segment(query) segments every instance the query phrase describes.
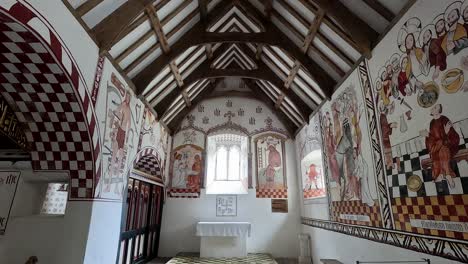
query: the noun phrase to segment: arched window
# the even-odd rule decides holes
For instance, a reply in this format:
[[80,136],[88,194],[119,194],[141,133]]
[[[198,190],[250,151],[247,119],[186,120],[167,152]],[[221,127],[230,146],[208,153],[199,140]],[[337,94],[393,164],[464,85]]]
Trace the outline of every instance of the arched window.
[[246,194],[248,188],[247,184],[248,180],[247,170],[248,170],[247,158],[248,146],[248,137],[242,135],[227,133],[222,133],[208,136],[207,157],[207,179],[206,183],[207,194]]

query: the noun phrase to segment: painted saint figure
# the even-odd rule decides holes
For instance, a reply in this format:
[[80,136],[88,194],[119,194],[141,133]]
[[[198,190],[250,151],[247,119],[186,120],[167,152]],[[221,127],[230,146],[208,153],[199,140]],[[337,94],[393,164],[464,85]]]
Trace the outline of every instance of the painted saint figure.
[[178,152],[177,151],[174,155],[173,172],[173,177],[171,186],[175,188],[185,188],[186,186],[186,170],[187,166],[186,161],[182,159],[182,154]]
[[194,158],[194,163],[193,161],[192,169],[190,173],[187,178],[187,187],[189,188],[196,189],[198,188],[200,184],[200,180],[202,168],[202,164],[200,155],[196,154]]
[[387,108],[381,103],[379,104],[380,116],[380,123],[382,135],[382,140],[384,149],[386,170],[387,169],[388,170],[392,169],[393,165],[392,148],[391,149],[390,135],[392,134],[392,130],[397,127],[397,123],[395,122],[389,123],[387,119],[388,111],[389,113],[388,108]]
[[277,148],[273,145],[269,145],[267,148],[269,152],[268,157],[268,164],[265,171],[266,181],[266,188],[274,188],[275,186],[275,176],[276,172],[275,167],[280,167],[281,165],[281,158],[280,153],[275,149]]
[[435,182],[440,182],[443,180],[447,180],[450,188],[455,188],[455,181],[452,179],[457,176],[450,166],[450,161],[458,151],[460,139],[451,122],[446,116],[442,115],[442,111],[443,109],[441,104],[436,104],[431,110],[431,115],[433,119],[430,123],[429,131],[423,130],[419,133],[426,138],[426,147],[429,151],[430,156],[432,160],[432,177]]
[[[111,81],[120,92],[125,94],[123,102],[113,111],[113,117],[111,120],[111,125],[113,128],[112,134],[113,136],[111,145],[112,151],[110,170],[110,181],[120,183],[115,186],[115,193],[121,194],[123,187],[122,173],[120,171],[126,160],[127,142],[128,137],[127,134],[130,128],[131,122],[130,95],[128,91],[126,91],[122,83],[118,79],[115,74],[111,74]],[[110,191],[111,184],[107,184],[106,192]]]
[[455,2],[447,7],[445,14],[445,18],[448,30],[442,41],[442,47],[447,55],[452,54],[458,46],[459,50],[461,45],[462,45],[463,39],[467,37],[467,32],[462,24],[458,22],[460,18],[460,2]]
[[309,167],[308,171],[306,173],[308,177],[307,178],[309,182],[310,186],[310,190],[312,187],[312,183],[314,183],[315,187],[315,189],[319,189],[318,184],[318,179],[320,175],[318,171],[317,172],[317,167],[315,164],[311,164]]

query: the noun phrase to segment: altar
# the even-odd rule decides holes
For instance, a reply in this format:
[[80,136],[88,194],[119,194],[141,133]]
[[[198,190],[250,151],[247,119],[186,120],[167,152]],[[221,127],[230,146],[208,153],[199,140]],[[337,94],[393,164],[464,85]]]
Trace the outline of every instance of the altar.
[[205,258],[209,257],[214,258],[243,257],[247,257],[246,241],[247,237],[250,237],[251,229],[251,224],[247,222],[198,222],[196,228],[196,236],[201,237],[200,250],[200,257]]

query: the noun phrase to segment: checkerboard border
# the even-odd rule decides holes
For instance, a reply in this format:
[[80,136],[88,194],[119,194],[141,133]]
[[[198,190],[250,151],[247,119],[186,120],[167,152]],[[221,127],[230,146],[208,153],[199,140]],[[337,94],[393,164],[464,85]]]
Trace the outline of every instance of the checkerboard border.
[[287,189],[256,189],[256,198],[288,198],[288,196]]
[[[7,17],[16,23],[20,24],[38,39],[40,43],[49,49],[48,53],[65,74],[73,88],[74,93],[79,102],[80,109],[84,117],[91,148],[92,174],[90,179],[82,179],[80,175],[74,171],[70,169],[70,200],[92,200],[94,197],[95,177],[101,173],[100,142],[99,130],[97,120],[94,109],[90,102],[90,98],[86,83],[76,62],[69,50],[50,23],[36,10],[30,4],[17,2],[10,5],[7,10],[4,6],[0,6],[0,13]],[[50,170],[48,165],[46,169],[42,166],[47,163],[47,159],[43,158],[36,163],[33,156],[33,169],[37,170]],[[91,184],[87,181],[91,179]],[[46,27],[47,31],[42,30]],[[81,181],[86,180],[86,182]]]

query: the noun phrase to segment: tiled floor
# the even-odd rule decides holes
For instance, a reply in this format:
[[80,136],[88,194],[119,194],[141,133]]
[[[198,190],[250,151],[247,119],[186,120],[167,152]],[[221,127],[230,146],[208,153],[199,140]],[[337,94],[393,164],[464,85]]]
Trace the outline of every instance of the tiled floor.
[[249,254],[249,257],[245,259],[223,259],[225,260],[217,259],[201,259],[197,257],[192,254],[179,254],[182,256],[177,257],[170,262],[171,258],[158,258],[148,263],[151,264],[175,264],[184,263],[182,264],[189,263],[198,263],[203,264],[201,263],[214,264],[228,264],[226,263],[233,264],[237,263],[260,264],[294,264],[298,263],[296,259],[289,259],[283,258],[275,259],[271,258],[268,254]]

